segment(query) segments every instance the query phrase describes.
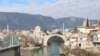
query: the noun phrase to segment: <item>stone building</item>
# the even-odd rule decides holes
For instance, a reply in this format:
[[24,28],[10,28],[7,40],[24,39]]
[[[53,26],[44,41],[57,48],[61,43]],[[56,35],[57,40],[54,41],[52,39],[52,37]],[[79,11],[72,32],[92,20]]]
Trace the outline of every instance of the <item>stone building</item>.
[[94,24],[91,26],[90,27],[90,23],[88,19],[87,19],[83,21],[83,26],[78,28],[78,31],[82,33],[90,34],[91,32],[95,32],[99,30],[100,30],[98,24]]
[[34,39],[35,42],[40,43],[43,41],[43,36],[44,38],[45,34],[41,29],[40,26],[36,26],[34,30],[32,31],[34,32],[29,35]]
[[93,37],[93,40],[94,46],[99,46],[100,48],[100,31],[98,32],[96,32]]

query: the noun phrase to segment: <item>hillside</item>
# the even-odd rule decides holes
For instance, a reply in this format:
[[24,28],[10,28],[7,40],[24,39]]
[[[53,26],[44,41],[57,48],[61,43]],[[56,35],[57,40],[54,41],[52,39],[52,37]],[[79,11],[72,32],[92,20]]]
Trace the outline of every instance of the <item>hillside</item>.
[[[44,29],[48,29],[61,28],[62,24],[63,23],[64,23],[66,28],[74,27],[79,26],[81,26],[83,22],[83,18],[75,17],[68,17],[57,19],[47,16],[37,15],[28,14],[22,13],[8,12],[0,12],[0,28],[2,29],[6,28],[7,23],[10,27],[10,29],[32,29],[36,26],[38,25],[42,27]],[[91,20],[91,22],[94,22],[96,20]]]

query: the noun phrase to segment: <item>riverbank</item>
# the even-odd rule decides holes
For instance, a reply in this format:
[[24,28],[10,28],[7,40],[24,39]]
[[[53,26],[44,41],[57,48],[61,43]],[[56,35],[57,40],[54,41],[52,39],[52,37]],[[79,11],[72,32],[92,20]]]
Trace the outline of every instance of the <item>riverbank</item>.
[[66,56],[100,56],[100,50],[99,52],[91,51],[88,50],[88,51],[84,49],[77,48],[71,49],[69,47],[65,47],[64,49],[63,47],[63,54]]

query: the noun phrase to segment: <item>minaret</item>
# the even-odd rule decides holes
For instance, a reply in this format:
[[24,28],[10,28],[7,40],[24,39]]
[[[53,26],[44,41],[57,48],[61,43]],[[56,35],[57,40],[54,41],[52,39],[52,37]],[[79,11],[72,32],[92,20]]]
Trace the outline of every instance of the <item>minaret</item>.
[[63,33],[64,31],[65,26],[63,22],[62,27]]
[[62,23],[61,28],[63,35],[64,33],[65,27],[64,23]]
[[9,29],[9,25],[7,23],[7,29],[6,30],[8,34]]
[[84,28],[89,28],[89,22],[88,18],[84,20],[83,25]]

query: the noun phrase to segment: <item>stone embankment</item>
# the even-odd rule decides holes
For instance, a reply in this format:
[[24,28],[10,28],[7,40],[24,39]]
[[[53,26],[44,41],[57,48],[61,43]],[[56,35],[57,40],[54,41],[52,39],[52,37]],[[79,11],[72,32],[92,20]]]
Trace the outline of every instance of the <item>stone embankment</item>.
[[33,56],[32,50],[33,52],[33,50],[41,48],[42,47],[29,47],[21,48],[23,47],[20,48],[21,52],[21,56]]

